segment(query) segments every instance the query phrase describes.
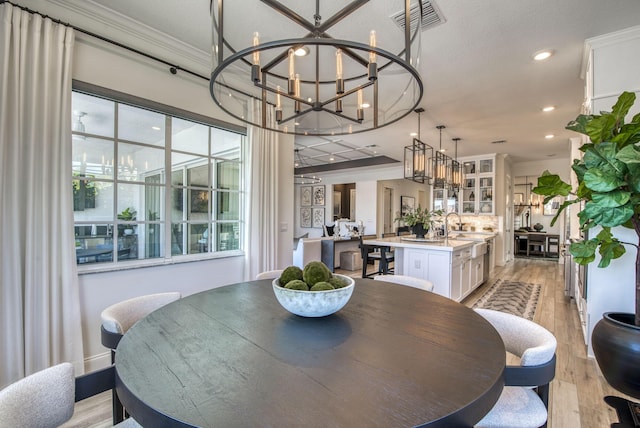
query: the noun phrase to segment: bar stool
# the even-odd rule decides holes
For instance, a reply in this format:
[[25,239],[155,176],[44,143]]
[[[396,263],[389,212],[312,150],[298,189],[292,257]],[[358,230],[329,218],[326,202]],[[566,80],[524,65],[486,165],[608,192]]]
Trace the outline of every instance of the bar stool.
[[[360,248],[363,262],[362,269],[362,278],[368,278],[374,275],[384,275],[393,272],[393,268],[390,268],[389,264],[394,261],[394,254],[388,246],[368,245],[363,244],[363,239],[361,235],[360,240]],[[378,271],[371,274],[366,273],[369,260],[378,261]]]

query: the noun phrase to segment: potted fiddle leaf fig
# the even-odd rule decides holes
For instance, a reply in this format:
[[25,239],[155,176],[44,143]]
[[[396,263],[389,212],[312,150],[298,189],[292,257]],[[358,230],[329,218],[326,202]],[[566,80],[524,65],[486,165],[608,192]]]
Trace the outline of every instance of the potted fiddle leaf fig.
[[[623,92],[610,112],[602,112],[598,115],[581,115],[567,125],[568,129],[587,135],[591,142],[582,145],[580,150],[584,153],[582,159],[574,159],[572,168],[577,178],[578,185],[576,189],[561,180],[559,176],[546,171],[538,179],[538,186],[533,189],[535,193],[545,196],[545,203],[557,196],[566,197],[572,195],[560,207],[551,224],[555,223],[561,212],[570,205],[583,203],[578,214],[581,230],[590,232],[588,238],[571,244],[569,250],[578,264],[585,265],[595,261],[597,252],[600,257],[598,267],[607,268],[612,260],[620,257],[630,250],[635,252],[635,310],[634,314],[607,312],[596,325],[592,334],[592,344],[597,361],[607,381],[615,388],[633,397],[640,398],[640,305],[640,187],[640,149],[636,146],[640,139],[640,114],[635,115],[628,124],[625,119],[636,98],[635,93]],[[635,231],[636,242],[623,242],[615,236],[615,228],[628,228]]]
[[436,217],[442,216],[444,210],[434,210],[430,211],[427,209],[422,209],[419,205],[416,209],[410,210],[394,220],[398,222],[402,221],[407,226],[411,227],[414,234],[416,234],[416,238],[423,239],[430,228],[432,228]]

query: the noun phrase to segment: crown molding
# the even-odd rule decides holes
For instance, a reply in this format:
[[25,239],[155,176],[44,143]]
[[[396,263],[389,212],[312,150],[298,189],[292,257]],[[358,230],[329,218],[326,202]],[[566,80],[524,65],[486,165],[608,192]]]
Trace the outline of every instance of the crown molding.
[[[209,53],[179,40],[120,13],[116,12],[90,0],[50,0],[46,2],[36,1],[21,1],[35,10],[50,15],[51,17],[133,48],[158,57],[182,67],[207,75],[211,72],[211,58]],[[91,37],[78,32],[77,37],[82,39]]]

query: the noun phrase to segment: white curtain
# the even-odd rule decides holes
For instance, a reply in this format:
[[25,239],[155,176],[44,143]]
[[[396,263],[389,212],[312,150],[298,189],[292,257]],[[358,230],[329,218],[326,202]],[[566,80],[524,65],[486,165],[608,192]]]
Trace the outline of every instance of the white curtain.
[[[247,226],[245,276],[248,280],[254,279],[259,272],[276,269],[278,250],[278,173],[279,169],[278,144],[278,133],[250,125],[248,129],[248,153],[246,182],[248,195],[247,201],[246,222]],[[255,99],[249,106],[249,117],[261,117],[261,103]],[[274,111],[272,107],[267,109],[267,120],[275,127]]]
[[83,354],[79,292],[75,258],[72,203],[71,160],[71,71],[74,30],[5,3],[0,5],[0,311],[0,388],[31,373],[64,361],[73,362],[78,374],[83,372]]

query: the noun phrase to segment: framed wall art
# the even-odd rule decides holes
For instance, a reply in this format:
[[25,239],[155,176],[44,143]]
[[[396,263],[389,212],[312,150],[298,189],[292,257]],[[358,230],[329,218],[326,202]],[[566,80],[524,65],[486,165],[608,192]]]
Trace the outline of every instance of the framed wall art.
[[302,186],[300,189],[300,205],[303,206],[311,206],[312,204],[312,187],[310,186]]
[[401,196],[401,216],[403,216],[408,213],[414,211],[415,207],[415,199],[414,197],[406,196]]
[[313,208],[312,215],[312,227],[315,228],[323,228],[324,224],[324,220],[325,210],[324,208]]
[[547,203],[543,205],[543,215],[548,216],[555,216],[560,206],[560,197],[556,197],[552,199]]
[[311,208],[303,207],[304,208],[300,208],[300,227],[307,228],[313,227],[312,226],[312,210]]
[[313,205],[320,205],[324,206],[325,204],[325,186],[323,185],[319,185],[317,186],[313,186]]

